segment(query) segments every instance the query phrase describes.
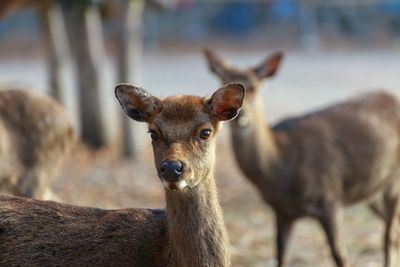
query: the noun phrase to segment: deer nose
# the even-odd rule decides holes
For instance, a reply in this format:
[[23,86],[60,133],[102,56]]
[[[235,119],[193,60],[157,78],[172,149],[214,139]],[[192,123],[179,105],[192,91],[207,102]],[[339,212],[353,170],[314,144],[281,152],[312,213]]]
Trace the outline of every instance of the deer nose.
[[173,181],[178,181],[180,176],[182,175],[183,170],[183,166],[181,162],[177,161],[165,161],[161,163],[160,168],[162,179],[163,177],[166,181],[175,182]]

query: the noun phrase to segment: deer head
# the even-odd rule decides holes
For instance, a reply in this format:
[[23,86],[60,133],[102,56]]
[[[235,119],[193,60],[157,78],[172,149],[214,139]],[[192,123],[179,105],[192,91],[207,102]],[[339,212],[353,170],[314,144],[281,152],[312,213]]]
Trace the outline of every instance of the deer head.
[[220,121],[227,121],[236,117],[242,105],[245,93],[243,85],[233,83],[225,85],[214,93],[211,98],[203,98],[195,96],[175,96],[162,99],[153,96],[143,89],[129,84],[120,84],[115,89],[116,96],[126,114],[134,120],[148,123],[149,133],[151,137],[156,168],[159,176],[166,188],[172,190],[183,190],[196,186],[213,171],[213,166],[215,150],[215,136],[219,128]]
[[254,106],[255,103],[261,90],[261,83],[275,76],[283,58],[283,52],[277,52],[268,57],[257,66],[242,70],[233,66],[228,63],[209,48],[205,48],[203,52],[207,60],[210,71],[219,77],[219,78],[223,84],[231,82],[236,82],[242,84],[246,89],[246,99],[242,110],[239,115],[239,120],[236,120],[238,124],[246,124],[251,115],[248,111],[249,108]]

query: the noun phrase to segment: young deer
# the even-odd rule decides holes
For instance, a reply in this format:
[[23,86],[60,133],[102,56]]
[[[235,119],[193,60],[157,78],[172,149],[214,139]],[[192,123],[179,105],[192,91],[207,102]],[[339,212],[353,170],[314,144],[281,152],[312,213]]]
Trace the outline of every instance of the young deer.
[[384,238],[385,266],[399,266],[398,255],[398,232],[400,156],[400,104],[392,95],[382,92],[370,93],[307,115],[287,119],[272,127],[268,127],[265,122],[261,89],[261,82],[265,79],[274,76],[281,62],[282,54],[276,53],[257,66],[243,71],[227,64],[212,51],[206,48],[205,53],[211,71],[219,77],[223,83],[230,82],[240,82],[246,87],[246,100],[237,119],[230,124],[234,154],[241,169],[248,178],[257,188],[264,199],[274,210],[276,218],[276,241],[278,266],[286,266],[286,248],[293,224],[297,219],[308,216],[318,220],[326,234],[332,254],[337,266],[346,266],[343,243],[340,235],[338,214],[342,206],[352,204],[373,197],[382,197],[385,212],[384,216],[386,227]]
[[116,95],[126,114],[134,120],[148,123],[152,141],[155,165],[159,176],[165,187],[166,201],[166,210],[135,209],[115,210],[105,210],[72,206],[58,203],[11,197],[0,197],[0,266],[7,266],[138,266],[177,266],[186,267],[190,266],[221,267],[230,266],[229,243],[217,195],[215,181],[213,175],[215,159],[215,140],[221,121],[233,119],[241,107],[244,96],[244,88],[238,84],[229,84],[216,91],[210,99],[193,96],[176,96],[160,99],[152,96],[143,89],[126,84],[122,84],[116,87]]
[[71,125],[67,116],[62,106],[52,99],[46,96],[27,91],[19,90],[2,90],[0,94],[0,190],[20,196],[40,198],[45,197],[48,192],[48,187],[52,180],[57,174],[73,143],[73,133]]

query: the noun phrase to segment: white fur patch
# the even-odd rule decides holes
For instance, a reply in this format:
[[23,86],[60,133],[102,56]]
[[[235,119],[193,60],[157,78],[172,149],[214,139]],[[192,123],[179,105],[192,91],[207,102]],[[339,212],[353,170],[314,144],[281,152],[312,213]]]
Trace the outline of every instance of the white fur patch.
[[187,186],[188,186],[187,182],[184,180],[180,181],[178,184],[178,188],[181,190],[185,188]]
[[185,180],[181,180],[177,182],[170,182],[163,180],[162,179],[163,184],[166,189],[173,190],[182,190],[188,186],[187,182]]

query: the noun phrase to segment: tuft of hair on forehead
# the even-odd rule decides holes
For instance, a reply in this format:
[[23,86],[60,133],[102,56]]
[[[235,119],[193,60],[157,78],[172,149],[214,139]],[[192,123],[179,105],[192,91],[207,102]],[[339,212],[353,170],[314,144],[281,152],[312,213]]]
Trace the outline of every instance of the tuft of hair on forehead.
[[168,97],[162,100],[162,111],[161,113],[162,119],[169,121],[178,121],[182,122],[191,121],[198,118],[200,113],[206,113],[205,99],[201,97],[188,95],[181,95],[179,96],[174,96]]

